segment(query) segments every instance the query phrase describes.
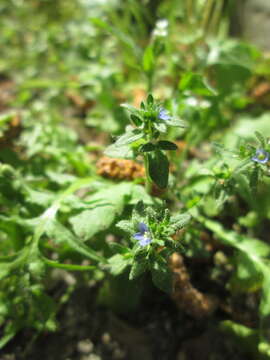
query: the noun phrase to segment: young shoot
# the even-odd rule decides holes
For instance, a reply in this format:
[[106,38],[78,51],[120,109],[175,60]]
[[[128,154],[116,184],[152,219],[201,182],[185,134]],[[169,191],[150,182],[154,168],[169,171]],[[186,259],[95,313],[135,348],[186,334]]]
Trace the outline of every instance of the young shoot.
[[144,161],[146,176],[146,187],[148,192],[151,192],[152,183],[155,183],[159,188],[164,189],[167,187],[169,174],[169,161],[165,151],[172,151],[178,149],[175,143],[162,139],[166,136],[169,126],[181,127],[185,127],[184,123],[178,118],[170,115],[169,111],[163,107],[160,103],[154,100],[153,96],[149,93],[146,102],[142,102],[139,109],[127,104],[121,104],[130,114],[130,120],[132,125],[126,128],[126,132],[117,139],[115,143],[107,148],[106,155],[111,156],[125,157],[128,148],[128,154],[132,151],[133,157],[142,156]]

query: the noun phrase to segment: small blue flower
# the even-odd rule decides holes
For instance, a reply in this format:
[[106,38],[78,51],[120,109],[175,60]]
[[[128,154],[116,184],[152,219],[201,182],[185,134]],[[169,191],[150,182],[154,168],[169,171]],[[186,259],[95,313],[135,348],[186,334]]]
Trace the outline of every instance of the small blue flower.
[[145,246],[149,244],[152,240],[150,232],[148,226],[144,223],[139,223],[138,227],[140,232],[133,235],[134,238],[139,241],[140,246]]
[[165,121],[170,120],[171,118],[171,116],[170,116],[168,111],[166,109],[162,108],[160,108],[158,115],[158,119]]
[[263,164],[267,163],[269,159],[269,153],[262,149],[258,149],[257,148],[256,153],[252,158],[253,161]]

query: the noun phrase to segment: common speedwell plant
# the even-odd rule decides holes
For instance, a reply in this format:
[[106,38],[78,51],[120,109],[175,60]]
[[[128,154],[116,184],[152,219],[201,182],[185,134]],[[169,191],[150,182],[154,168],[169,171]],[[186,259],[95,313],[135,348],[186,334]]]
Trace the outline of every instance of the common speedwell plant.
[[162,206],[154,207],[145,206],[143,202],[139,202],[134,209],[130,220],[122,220],[117,223],[117,227],[121,229],[127,235],[122,244],[116,243],[111,244],[117,253],[110,258],[111,271],[113,275],[118,275],[129,268],[129,279],[132,280],[141,275],[147,271],[151,272],[153,283],[158,287],[165,291],[170,292],[171,288],[172,275],[168,265],[169,256],[174,252],[182,249],[181,243],[172,237],[189,222],[191,217],[187,213],[171,215],[169,210]]
[[176,117],[171,116],[169,112],[159,103],[154,100],[153,96],[149,94],[146,101],[141,103],[140,110],[128,104],[121,105],[130,112],[130,120],[132,125],[127,127],[125,133],[117,139],[117,141],[104,152],[108,155],[123,157],[127,154],[127,145],[129,150],[128,155],[131,152],[134,158],[142,156],[144,161],[146,176],[146,186],[149,193],[151,188],[151,182],[155,183],[158,187],[163,189],[167,187],[169,175],[169,161],[165,151],[177,150],[177,145],[173,142],[161,139],[166,135],[169,126],[178,127],[185,127],[184,123]]
[[[169,210],[164,208],[145,207],[141,201],[136,206],[130,221],[126,220],[121,221],[116,225],[125,232],[129,234],[129,241],[125,240],[125,246],[118,243],[113,245],[118,251],[110,260],[111,270],[112,274],[117,275],[129,268],[129,279],[132,280],[147,271],[151,271],[153,282],[160,288],[169,292],[171,289],[171,282],[172,278],[168,263],[168,258],[174,251],[178,251],[181,247],[180,243],[174,240],[172,236],[185,225],[190,221],[190,214],[182,214],[171,216]],[[149,94],[146,101],[141,103],[140,110],[128,104],[121,105],[129,111],[132,125],[127,127],[126,132],[116,140],[117,141],[106,150],[106,154],[111,155],[115,155],[115,150],[119,152],[119,156],[123,156],[127,145],[134,158],[141,156],[144,161],[146,190],[151,193],[152,183],[156,184],[159,188],[164,189],[168,186],[169,170],[169,161],[165,151],[177,150],[177,145],[170,141],[161,139],[166,135],[169,126],[184,127],[184,123],[180,119],[171,116],[167,110]]]
[[[263,181],[264,177],[270,175],[269,171],[270,145],[269,138],[265,138],[260,132],[256,131],[255,134],[257,140],[252,143],[243,140],[236,151],[228,151],[221,146],[216,144],[216,148],[220,154],[220,155],[224,157],[224,162],[221,168],[215,170],[215,176],[217,180],[214,189],[216,198],[222,195],[224,200],[226,198],[225,193],[228,195],[234,194],[237,186],[244,187],[248,194],[249,193],[256,192],[259,181]],[[229,154],[232,160],[236,160],[236,165],[230,166],[226,163],[225,156]]]

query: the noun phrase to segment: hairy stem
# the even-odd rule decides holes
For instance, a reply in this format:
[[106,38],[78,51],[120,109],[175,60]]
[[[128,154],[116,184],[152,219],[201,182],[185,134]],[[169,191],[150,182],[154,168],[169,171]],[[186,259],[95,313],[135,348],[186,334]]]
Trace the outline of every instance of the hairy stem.
[[146,179],[145,183],[145,187],[148,194],[149,193],[150,195],[152,188],[152,182],[149,175],[148,164],[148,162],[147,155],[144,155],[144,159],[145,175]]

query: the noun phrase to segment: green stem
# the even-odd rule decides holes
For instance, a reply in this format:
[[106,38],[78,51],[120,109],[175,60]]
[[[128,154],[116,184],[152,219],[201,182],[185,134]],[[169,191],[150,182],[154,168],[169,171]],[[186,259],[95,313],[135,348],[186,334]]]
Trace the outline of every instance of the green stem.
[[148,94],[151,93],[152,93],[153,85],[153,73],[151,70],[151,72],[147,74],[147,88]]
[[203,16],[202,20],[201,27],[203,31],[205,37],[207,34],[209,25],[214,4],[215,4],[215,0],[208,0],[205,5]]
[[215,3],[215,7],[213,13],[213,14],[210,25],[210,30],[214,36],[218,34],[219,27],[222,17],[223,6],[224,4],[223,0],[220,0]]
[[145,188],[148,194],[149,193],[150,195],[152,188],[152,182],[149,175],[148,164],[148,162],[147,155],[144,155],[144,159],[145,175],[146,179],[145,180]]
[[194,9],[193,7],[194,5],[193,0],[186,0],[186,8],[187,22],[190,24],[194,23],[193,22]]

